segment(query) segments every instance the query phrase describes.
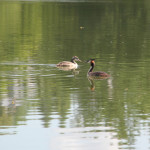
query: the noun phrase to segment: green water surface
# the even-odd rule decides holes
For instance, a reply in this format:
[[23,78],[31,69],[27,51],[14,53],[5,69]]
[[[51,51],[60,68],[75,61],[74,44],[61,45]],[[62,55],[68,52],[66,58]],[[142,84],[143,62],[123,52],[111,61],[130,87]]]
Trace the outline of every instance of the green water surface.
[[[84,150],[114,150],[127,149],[146,150],[150,149],[150,55],[150,1],[146,0],[108,1],[103,0],[96,2],[66,2],[4,1],[0,1],[0,149],[11,150]],[[100,80],[88,80],[87,74],[90,64],[84,63],[90,58],[95,58],[96,65],[94,71],[104,71],[110,74],[111,78]],[[79,68],[75,70],[64,71],[56,67],[57,63],[64,60],[69,60],[75,55],[79,57],[83,62],[78,62]]]

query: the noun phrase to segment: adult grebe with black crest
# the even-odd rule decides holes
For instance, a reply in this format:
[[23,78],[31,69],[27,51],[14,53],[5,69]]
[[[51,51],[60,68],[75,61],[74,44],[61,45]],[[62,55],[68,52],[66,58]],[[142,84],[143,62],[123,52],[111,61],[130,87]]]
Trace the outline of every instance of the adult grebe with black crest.
[[95,59],[91,59],[87,61],[87,62],[91,64],[91,66],[87,74],[89,76],[87,77],[96,78],[106,78],[110,77],[110,75],[102,71],[98,71],[94,72],[93,71],[95,64]]

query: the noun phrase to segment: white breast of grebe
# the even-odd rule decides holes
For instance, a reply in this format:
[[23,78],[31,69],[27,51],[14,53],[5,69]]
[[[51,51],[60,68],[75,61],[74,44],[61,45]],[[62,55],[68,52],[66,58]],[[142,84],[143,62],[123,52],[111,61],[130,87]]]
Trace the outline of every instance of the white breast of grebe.
[[74,65],[77,69],[78,65],[77,63],[73,63],[73,67]]
[[73,69],[77,69],[78,68],[78,64],[77,63],[73,63],[68,66]]

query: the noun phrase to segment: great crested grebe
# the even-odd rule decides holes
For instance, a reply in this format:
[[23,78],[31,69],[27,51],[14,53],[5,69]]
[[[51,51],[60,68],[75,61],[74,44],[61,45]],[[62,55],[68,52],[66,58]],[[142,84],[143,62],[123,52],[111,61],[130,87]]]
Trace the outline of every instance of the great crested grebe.
[[89,76],[87,77],[96,78],[106,78],[110,77],[110,75],[106,73],[101,71],[93,72],[92,72],[95,65],[95,59],[91,59],[87,61],[87,62],[91,64],[91,66],[87,74]]
[[75,69],[79,66],[78,65],[75,61],[80,61],[81,63],[81,61],[77,56],[73,56],[71,60],[72,61],[63,61],[58,63],[57,66],[58,67],[66,67],[70,69]]

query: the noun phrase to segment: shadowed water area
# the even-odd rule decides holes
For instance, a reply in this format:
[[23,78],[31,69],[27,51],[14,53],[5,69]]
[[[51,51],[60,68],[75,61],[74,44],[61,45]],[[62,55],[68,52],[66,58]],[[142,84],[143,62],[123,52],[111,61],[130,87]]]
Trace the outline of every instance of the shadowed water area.
[[[88,2],[68,1],[53,2],[45,1],[0,1],[0,149],[5,150],[83,150],[120,150],[124,149],[133,150],[146,150],[150,149],[150,50],[150,1],[146,0],[117,0]],[[108,79],[91,80],[87,78],[87,72],[90,68],[90,64],[84,62],[91,58],[95,59],[95,66],[94,71],[103,71],[111,75]],[[78,56],[83,62],[77,62],[79,66],[76,70],[63,70],[55,66],[58,62],[66,60],[71,60],[72,56]]]

